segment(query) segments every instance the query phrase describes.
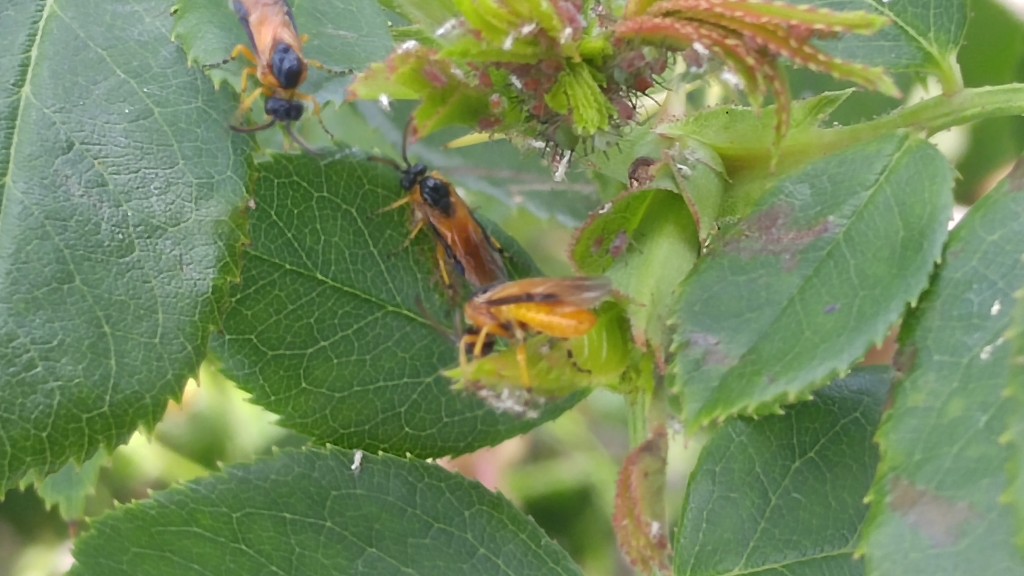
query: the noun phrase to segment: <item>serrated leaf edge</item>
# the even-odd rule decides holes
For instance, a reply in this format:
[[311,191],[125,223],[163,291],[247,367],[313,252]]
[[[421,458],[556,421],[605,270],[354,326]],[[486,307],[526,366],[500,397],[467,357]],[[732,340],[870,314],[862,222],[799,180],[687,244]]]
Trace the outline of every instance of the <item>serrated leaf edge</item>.
[[[908,295],[892,306],[893,310],[879,314],[878,323],[881,327],[862,347],[862,351],[848,363],[818,369],[819,374],[815,375],[813,369],[806,378],[808,384],[800,387],[800,390],[785,390],[761,401],[743,403],[708,411],[702,415],[696,414],[692,420],[684,425],[688,433],[692,433],[713,423],[720,423],[735,415],[742,414],[749,415],[769,413],[784,406],[810,397],[813,392],[827,385],[834,376],[841,375],[848,371],[855,360],[862,357],[872,346],[871,342],[883,341],[891,329],[902,317],[910,304],[917,301],[930,284],[937,265],[941,260],[947,235],[940,235],[932,245],[923,247],[922,252],[933,251],[928,270],[920,275],[920,281],[907,287]],[[907,138],[899,150],[894,153],[891,164],[917,139]],[[677,381],[683,381],[677,360],[673,360],[670,369]],[[674,337],[670,349],[670,353],[677,354],[684,343],[679,341],[679,337]],[[750,351],[749,347],[741,356],[737,363]],[[686,399],[684,393],[682,401],[685,405]]]

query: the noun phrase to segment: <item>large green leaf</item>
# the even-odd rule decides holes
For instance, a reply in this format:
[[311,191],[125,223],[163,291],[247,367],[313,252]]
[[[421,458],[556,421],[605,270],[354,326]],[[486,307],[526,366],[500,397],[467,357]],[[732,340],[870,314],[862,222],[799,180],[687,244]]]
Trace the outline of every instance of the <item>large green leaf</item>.
[[1018,547],[1024,550],[1024,416],[1024,353],[1024,287],[1015,292],[1015,304],[1011,326],[1006,334],[1008,345],[1012,347],[1009,380],[1006,393],[1015,415],[1007,425],[1007,437],[1011,446],[1011,458],[1009,467],[1011,484],[1007,493],[1008,499],[1012,504],[1017,515],[1016,540]]
[[862,355],[872,343],[881,340],[907,304],[919,295],[939,254],[951,209],[952,169],[930,144],[913,137],[889,136],[834,156],[826,157],[782,178],[763,196],[751,214],[719,238],[683,284],[676,337],[675,386],[682,396],[684,421],[692,429],[738,413],[765,413],[805,395]]
[[839,57],[878,66],[883,66],[892,71],[928,72],[939,75],[944,81],[955,77],[955,55],[962,41],[968,18],[968,2],[964,0],[812,0],[798,2],[836,10],[868,10],[883,14],[893,20],[891,25],[871,36],[845,35],[835,40],[822,42],[827,51]]
[[867,507],[863,502],[879,457],[872,440],[890,382],[889,372],[879,369],[860,370],[820,391],[812,402],[801,404],[785,415],[754,420],[736,419],[717,432],[704,448],[689,481],[675,553],[675,574],[695,576],[750,574],[802,576],[863,574],[863,565],[853,560],[853,551]]
[[[391,50],[392,44],[384,11],[375,0],[290,0],[298,33],[308,35],[309,39],[303,51],[305,56],[335,70],[359,69],[372,62],[383,59]],[[175,12],[174,38],[182,43],[193,65],[206,65],[220,62],[229,56],[237,44],[250,45],[246,33],[229,2],[216,0],[179,0]],[[311,69],[306,83],[300,88],[323,102],[341,102],[345,99],[344,88],[351,78],[328,75],[321,70]],[[208,70],[216,83],[226,79],[237,91],[240,86],[242,68],[251,64],[241,57],[238,64]],[[258,81],[249,85],[249,92],[258,85]]]
[[901,334],[901,353],[907,378],[896,387],[891,407],[877,435],[882,457],[871,497],[872,507],[862,547],[871,574],[1024,574],[1024,557],[1013,545],[1014,513],[999,501],[1007,487],[1007,463],[1012,451],[999,440],[1012,419],[1021,419],[1016,403],[1004,398],[1010,376],[1011,345],[1004,335],[1011,322],[1015,291],[1024,286],[1024,265],[1020,248],[1024,230],[1024,168],[1020,164],[1006,182],[974,206],[950,236],[943,263],[919,307],[908,316]]
[[236,574],[341,575],[352,574],[375,575],[413,574],[470,575],[581,574],[565,552],[545,536],[537,526],[502,497],[489,492],[479,484],[423,462],[330,449],[281,452],[274,458],[229,469],[225,473],[158,494],[152,500],[125,507],[94,523],[89,534],[75,544],[77,563],[71,575],[130,576]]
[[177,396],[203,357],[218,290],[218,274],[241,239],[229,216],[243,203],[245,139],[232,137],[224,121],[233,107],[228,97],[214,93],[197,71],[189,70],[180,49],[171,42],[167,3],[156,0],[101,2],[15,0],[5,4],[0,21],[0,108],[0,384],[0,492],[33,469],[47,473],[127,439],[140,423],[150,427],[161,415],[168,399]]
[[257,166],[250,187],[256,205],[250,216],[253,234],[236,300],[224,320],[224,334],[214,338],[213,349],[224,364],[224,372],[253,395],[253,401],[282,416],[282,424],[322,442],[425,457],[466,452],[528,430],[567,407],[566,402],[550,407],[539,420],[521,420],[495,413],[476,398],[449,390],[451,382],[438,375],[440,370],[457,364],[456,344],[438,329],[453,329],[453,313],[441,290],[430,232],[425,230],[410,247],[402,247],[409,232],[409,209],[379,212],[401,195],[398,176],[391,168],[367,161],[337,160],[324,164],[305,156],[281,156]]

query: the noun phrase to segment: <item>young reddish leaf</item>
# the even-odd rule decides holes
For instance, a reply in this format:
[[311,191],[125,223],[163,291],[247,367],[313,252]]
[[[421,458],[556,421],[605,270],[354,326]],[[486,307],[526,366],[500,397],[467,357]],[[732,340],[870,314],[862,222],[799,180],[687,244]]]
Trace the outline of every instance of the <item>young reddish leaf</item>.
[[668,46],[678,51],[698,43],[728,63],[742,78],[752,104],[758,106],[766,95],[773,96],[778,106],[776,118],[776,141],[780,140],[788,129],[790,97],[780,59],[786,58],[796,65],[857,83],[869,89],[898,97],[900,91],[884,70],[843,61],[826,54],[813,44],[814,40],[843,33],[872,34],[889,22],[886,18],[864,12],[838,12],[812,7],[792,7],[779,3],[768,3],[751,0],[716,1],[710,0],[665,0],[634,7],[627,12],[631,15],[616,28],[616,38]]
[[619,475],[615,500],[614,525],[620,548],[640,574],[648,574],[656,570],[668,571],[670,557],[664,495],[668,443],[666,429],[662,426],[655,430],[650,437],[627,456]]

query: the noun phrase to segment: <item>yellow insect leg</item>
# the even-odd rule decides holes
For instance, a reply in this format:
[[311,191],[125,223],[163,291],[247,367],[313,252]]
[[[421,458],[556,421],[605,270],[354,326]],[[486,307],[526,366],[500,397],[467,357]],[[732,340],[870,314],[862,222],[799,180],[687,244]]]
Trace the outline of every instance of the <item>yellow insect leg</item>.
[[486,338],[490,331],[490,326],[484,326],[480,332],[477,336],[477,340],[474,347],[474,357],[477,358],[481,357],[483,354],[483,349],[486,342]]
[[348,75],[353,73],[356,71],[351,68],[340,69],[327,66],[316,60],[306,59],[306,62],[308,66],[315,68],[329,75],[342,76]]
[[[441,271],[442,281],[445,287],[449,292],[453,292],[453,284],[448,272],[448,259],[445,250],[439,242],[436,247],[436,258]],[[411,236],[407,242],[412,240]],[[422,228],[422,223],[418,226]]]
[[241,125],[244,118],[249,112],[256,101],[263,93],[263,90],[257,90],[244,99],[236,112],[234,123],[237,125]]
[[248,67],[243,70],[241,78],[240,93],[245,93],[247,89],[248,85],[249,78],[256,76],[258,70],[254,67]]
[[238,44],[233,50],[228,60],[229,61],[234,60],[241,56],[245,57],[245,58],[255,65],[259,62],[249,47],[243,44]]
[[313,107],[313,113],[316,117],[320,125],[324,131],[330,138],[333,142],[335,139],[333,133],[328,129],[323,121],[321,114],[321,106],[317,99],[311,95],[296,91],[293,95],[295,99],[310,103]]
[[[327,66],[318,61],[306,58],[307,65],[315,68],[329,74],[336,75],[345,75],[354,73],[354,70],[350,68],[346,69],[338,69]],[[301,44],[304,46],[309,40],[309,34],[303,34],[300,39]]]
[[485,344],[488,333],[486,326],[479,334],[464,334],[459,342],[459,354],[460,368],[465,369],[469,362],[466,350],[471,342],[474,346],[474,358],[478,358],[482,355],[484,342]]
[[383,208],[378,211],[380,213],[390,211],[398,208],[405,204],[409,203],[412,199],[411,195],[406,195],[389,205]]

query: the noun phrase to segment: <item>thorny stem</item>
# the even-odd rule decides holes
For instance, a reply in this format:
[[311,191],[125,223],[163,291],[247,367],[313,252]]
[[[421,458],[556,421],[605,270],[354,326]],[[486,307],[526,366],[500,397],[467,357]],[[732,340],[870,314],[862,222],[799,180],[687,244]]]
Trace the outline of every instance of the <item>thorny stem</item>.
[[1024,115],[1024,83],[965,89],[951,95],[939,95],[899,110],[889,115],[860,124],[814,132],[808,137],[794,136],[791,140],[783,143],[782,156],[788,159],[799,159],[803,161],[833,154],[837,151],[877,138],[881,134],[889,133],[899,130],[917,130],[928,136],[956,126],[987,118],[1020,115]]
[[885,117],[842,130],[856,130],[872,133],[902,129],[919,129],[931,135],[946,129],[985,118],[1015,115],[1024,115],[1024,84],[1009,84],[998,86],[966,89],[951,95],[939,95],[911,106]]

